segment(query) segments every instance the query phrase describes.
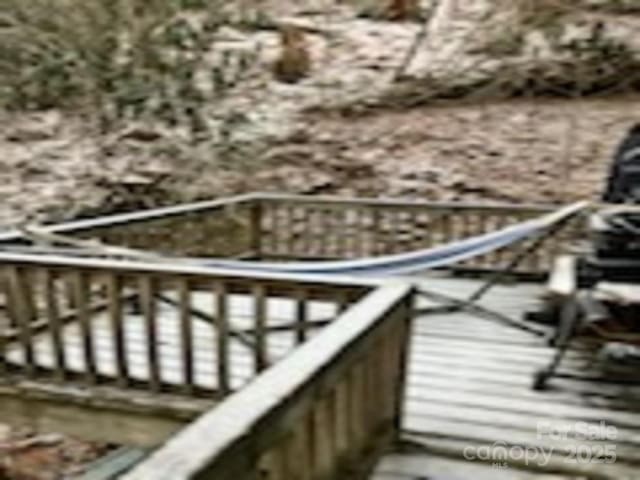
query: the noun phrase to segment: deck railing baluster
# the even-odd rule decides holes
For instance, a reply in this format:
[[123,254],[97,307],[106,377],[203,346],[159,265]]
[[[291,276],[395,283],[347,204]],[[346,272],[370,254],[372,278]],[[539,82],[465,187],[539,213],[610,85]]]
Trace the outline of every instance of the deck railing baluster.
[[15,315],[12,307],[13,301],[6,268],[2,268],[0,271],[0,288],[1,293],[4,298],[4,316],[1,320],[0,327],[0,374],[4,374],[7,369],[6,355],[7,343],[7,336]]
[[294,471],[300,476],[297,477],[301,480],[312,480],[312,452],[311,433],[309,427],[309,422],[302,418],[298,427],[294,429],[294,446],[295,457],[291,458],[292,462],[297,465],[294,467]]
[[257,204],[251,211],[250,218],[253,225],[252,229],[255,229],[254,235],[259,234],[259,241],[254,241],[253,244],[258,243],[258,250],[255,255],[255,259],[265,258],[268,254],[269,245],[268,241],[269,233],[268,205],[263,202],[256,202]]
[[326,258],[328,254],[329,241],[330,231],[328,231],[329,223],[328,211],[322,208],[318,208],[316,214],[316,229],[315,233],[317,241],[317,247],[316,258]]
[[395,358],[394,349],[399,337],[397,337],[397,328],[393,328],[383,338],[378,355],[380,382],[381,382],[380,391],[380,410],[383,421],[388,422],[393,420],[394,413],[394,404],[396,373],[397,364]]
[[89,306],[89,291],[90,274],[81,270],[79,270],[71,273],[71,281],[74,294],[73,301],[77,313],[77,317],[80,327],[86,381],[90,384],[97,384],[97,370],[95,354],[95,344],[93,336],[93,328]]
[[51,342],[54,359],[54,364],[55,378],[62,383],[66,378],[66,362],[65,349],[63,340],[62,327],[60,319],[59,296],[56,287],[56,279],[54,272],[49,269],[45,268],[42,271],[42,281],[44,290],[45,312],[51,338]]
[[369,435],[375,435],[376,430],[380,428],[380,425],[384,425],[383,418],[384,417],[383,400],[385,392],[381,375],[384,370],[380,356],[384,343],[384,338],[380,338],[369,354],[368,368],[369,368],[370,383],[369,387],[370,393],[370,430]]
[[384,255],[390,253],[389,248],[389,229],[388,212],[384,210],[380,210],[378,213],[378,251],[378,255]]
[[333,470],[333,455],[332,434],[328,403],[328,397],[324,396],[315,400],[311,413],[311,420],[313,423],[313,461],[314,477],[319,478],[328,478]]
[[388,240],[389,244],[388,253],[394,254],[402,251],[402,245],[401,245],[403,241],[401,233],[401,223],[400,212],[395,209],[389,209],[389,233]]
[[215,332],[216,341],[215,345],[217,374],[217,387],[220,395],[223,397],[227,396],[231,391],[230,376],[231,371],[230,358],[229,327],[228,294],[227,289],[225,284],[217,281],[214,287],[215,309],[214,317],[215,321]]
[[332,259],[340,258],[339,238],[342,233],[339,226],[340,224],[340,211],[338,210],[329,208],[327,211],[326,230],[325,234],[327,239],[327,248],[325,256]]
[[156,393],[160,392],[162,383],[161,370],[159,360],[158,328],[157,321],[157,283],[153,277],[146,275],[138,276],[138,286],[141,310],[144,317],[144,326],[146,342],[146,359],[148,367],[149,379],[149,387],[152,392]]
[[348,460],[347,456],[349,452],[349,390],[347,380],[343,378],[336,386],[334,393],[335,411],[334,423],[336,460],[339,465],[346,464]]
[[463,215],[462,222],[461,233],[461,237],[464,238],[474,235],[473,228],[473,220],[474,212],[470,211],[465,211],[461,214]]
[[382,219],[380,210],[375,208],[372,212],[372,223],[373,221],[372,230],[372,255],[376,256],[380,254],[384,251],[383,247],[381,245],[381,223]]
[[0,273],[0,333],[5,329],[9,328],[11,319],[10,310],[9,306],[10,296],[7,291],[6,279],[5,276]]
[[278,257],[281,252],[280,248],[280,244],[281,230],[282,226],[280,220],[280,211],[281,207],[276,204],[271,209],[272,227],[271,225],[272,245],[272,254],[277,257]]
[[254,359],[254,366],[256,373],[263,371],[268,365],[268,347],[266,335],[267,333],[267,303],[266,288],[262,284],[258,284],[253,287],[252,292],[254,303],[255,338]]
[[295,250],[295,231],[296,227],[295,216],[295,209],[292,205],[288,205],[286,209],[286,228],[285,232],[286,242],[286,246],[284,247],[286,258],[295,258],[296,251]]
[[294,301],[295,331],[296,340],[298,344],[304,343],[307,339],[307,332],[309,327],[308,322],[308,304],[309,300],[308,295],[308,291],[304,289],[298,289],[296,292]]
[[7,370],[8,365],[7,358],[7,347],[8,339],[3,333],[0,337],[0,374],[5,374]]
[[365,257],[370,256],[371,252],[370,237],[371,228],[370,223],[370,212],[365,208],[360,208],[358,211],[358,242],[359,246],[357,254],[358,257]]
[[13,310],[15,317],[15,321],[18,331],[18,336],[24,359],[24,368],[25,374],[29,377],[33,377],[35,373],[35,359],[32,341],[32,334],[31,327],[36,315],[33,296],[32,296],[33,290],[27,286],[29,279],[27,278],[28,274],[23,267],[8,267],[7,272],[10,290],[14,299],[13,306]]
[[364,410],[366,396],[364,390],[364,386],[363,369],[361,364],[357,364],[352,367],[349,380],[350,398],[349,412],[350,424],[350,433],[349,435],[351,444],[360,444],[364,441],[365,435],[364,425],[366,420]]
[[179,323],[180,327],[182,372],[183,384],[182,388],[185,394],[192,395],[194,388],[194,361],[193,338],[192,303],[192,294],[188,279],[181,276],[178,280]]
[[123,305],[122,301],[123,291],[123,283],[121,278],[115,274],[108,274],[105,279],[107,292],[108,306],[108,311],[110,322],[112,343],[114,347],[114,353],[116,369],[116,382],[119,387],[126,388],[129,383],[129,371],[127,359],[125,332],[125,327],[123,321]]
[[365,435],[369,438],[375,434],[375,430],[378,425],[377,410],[377,402],[381,392],[377,390],[376,375],[377,366],[375,360],[375,349],[378,347],[372,346],[366,356],[363,364],[365,389],[365,397],[367,400],[363,408],[365,416]]
[[346,246],[347,246],[346,239],[348,232],[346,217],[344,208],[334,211],[334,218],[333,229],[336,235],[335,242],[335,249],[336,247],[335,256],[337,258],[349,258],[348,252]]
[[446,210],[444,215],[442,227],[443,227],[443,244],[451,242],[454,240],[454,224],[453,226],[454,218],[454,211],[450,210]]
[[300,243],[301,247],[301,256],[306,257],[311,253],[313,235],[311,231],[312,227],[312,219],[311,210],[307,208],[301,208],[301,223],[303,228],[301,230],[301,239]]

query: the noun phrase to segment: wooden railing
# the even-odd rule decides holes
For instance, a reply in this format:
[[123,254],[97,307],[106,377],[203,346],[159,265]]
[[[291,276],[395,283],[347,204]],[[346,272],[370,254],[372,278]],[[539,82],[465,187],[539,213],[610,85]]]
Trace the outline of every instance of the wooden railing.
[[376,286],[378,282],[343,279],[325,280],[302,276],[270,276],[236,273],[176,265],[0,253],[0,277],[4,307],[0,316],[0,369],[9,377],[75,382],[90,386],[105,385],[156,392],[174,391],[178,393],[223,398],[270,366],[333,320],[350,305]]
[[[106,216],[93,219],[75,221],[47,227],[50,232],[74,236],[78,238],[98,240],[103,243],[168,254],[186,256],[211,256],[243,258],[253,255],[255,239],[251,236],[259,230],[253,226],[257,223],[256,214],[258,210],[254,195],[243,195],[235,197],[136,212]],[[24,240],[20,232],[8,232],[0,235],[0,245],[14,244]]]
[[[260,240],[257,249],[260,258],[297,259],[323,259],[354,258],[406,252],[422,249],[489,232],[550,213],[555,207],[516,205],[451,204],[369,199],[343,199],[331,197],[290,196],[263,194],[258,209],[260,216],[260,232],[254,236]],[[548,271],[552,259],[569,245],[584,237],[584,216],[576,218],[550,237],[518,267],[518,272],[541,273]],[[472,270],[495,270],[505,266],[531,242],[524,242],[471,260],[456,266]]]
[[[397,200],[365,199],[350,199],[258,193],[225,199],[70,223],[51,227],[51,231],[79,237],[98,239],[105,243],[182,256],[204,256],[267,259],[344,259],[406,252],[444,244],[467,237],[485,233],[549,213],[556,207],[543,206],[416,202]],[[585,237],[584,216],[578,216],[549,238],[517,268],[519,272],[539,274],[547,272],[554,257],[568,246]],[[460,264],[456,268],[481,271],[501,269],[531,242],[523,242]],[[19,234],[0,236],[0,244],[17,241]]]
[[[296,479],[365,478],[367,461],[390,441],[397,429],[401,409],[411,307],[410,287],[377,280],[226,271],[181,264],[176,255],[300,259],[330,259],[372,256],[416,250],[483,233],[549,213],[551,208],[535,206],[487,206],[375,200],[352,200],[259,194],[99,219],[49,227],[51,232],[174,255],[173,263],[96,259],[20,253],[20,234],[0,236],[0,244],[16,246],[0,253],[0,374],[5,382],[28,379],[161,393],[168,392],[221,400],[220,404],[176,436],[133,471],[126,480],[211,478]],[[520,266],[520,272],[543,273],[556,252],[583,236],[580,217],[552,236]],[[506,265],[527,245],[523,243],[467,262],[464,268],[494,270]]]
[[289,357],[266,371],[247,387],[232,396],[179,433],[127,475],[125,480],[248,479],[282,480],[366,478],[371,461],[394,437],[400,417],[404,386],[404,373],[411,304],[410,288],[403,285],[382,286],[359,302],[314,338],[294,351]]

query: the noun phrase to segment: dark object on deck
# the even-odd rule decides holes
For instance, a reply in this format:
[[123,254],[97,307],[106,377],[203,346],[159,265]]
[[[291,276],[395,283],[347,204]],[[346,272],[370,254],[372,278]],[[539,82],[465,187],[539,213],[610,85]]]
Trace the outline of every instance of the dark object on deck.
[[558,257],[549,282],[547,307],[542,317],[557,323],[557,329],[550,342],[557,350],[551,363],[535,375],[533,389],[541,390],[546,387],[547,380],[554,375],[573,339],[582,332],[589,331],[606,343],[629,344],[635,349],[640,342],[640,283],[640,208],[636,206],[616,206],[595,213],[590,220],[591,244],[589,250],[577,256]]
[[621,280],[640,281],[640,209],[636,207],[627,207],[621,206],[604,210],[593,215],[590,220],[590,225],[594,254],[590,262],[600,271],[600,275],[609,280]]
[[640,124],[636,124],[631,128],[618,148],[613,161],[607,182],[607,185],[602,200],[608,203],[640,203]]

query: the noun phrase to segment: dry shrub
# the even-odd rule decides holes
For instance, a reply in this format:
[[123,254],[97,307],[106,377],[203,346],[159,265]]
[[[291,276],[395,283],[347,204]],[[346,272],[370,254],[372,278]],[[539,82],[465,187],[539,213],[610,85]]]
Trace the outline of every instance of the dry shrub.
[[230,86],[251,59],[242,57],[236,62],[230,61],[231,53],[222,56],[216,65],[208,60],[215,33],[224,21],[222,0],[0,0],[0,100],[5,107],[18,109],[75,108],[98,115],[103,126],[108,127],[118,120],[151,116],[173,124],[184,122],[194,131],[204,128],[200,107]]
[[436,78],[432,76],[410,80],[395,85],[382,95],[380,106],[404,108],[426,104],[439,100],[478,100],[516,98],[521,97],[530,98],[541,97],[574,98],[582,96],[602,96],[623,93],[640,92],[640,54],[622,39],[609,35],[605,25],[597,22],[592,25],[589,34],[579,38],[567,39],[553,44],[551,54],[547,56],[528,56],[524,55],[500,57],[500,62],[486,68],[468,69],[464,64],[457,70],[453,61],[451,71]]
[[636,0],[584,0],[586,6],[591,8],[594,10],[618,14],[635,14],[640,13],[640,3]]

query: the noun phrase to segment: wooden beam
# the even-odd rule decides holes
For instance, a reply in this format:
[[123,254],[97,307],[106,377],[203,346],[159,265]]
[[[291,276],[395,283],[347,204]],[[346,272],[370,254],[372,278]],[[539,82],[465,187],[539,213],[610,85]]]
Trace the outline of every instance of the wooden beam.
[[146,447],[158,445],[206,410],[215,404],[210,400],[185,399],[171,395],[153,395],[104,387],[90,388],[68,384],[63,387],[33,382],[24,382],[16,384],[0,384],[0,422],[17,427],[28,427],[41,431],[55,431],[88,440]]

